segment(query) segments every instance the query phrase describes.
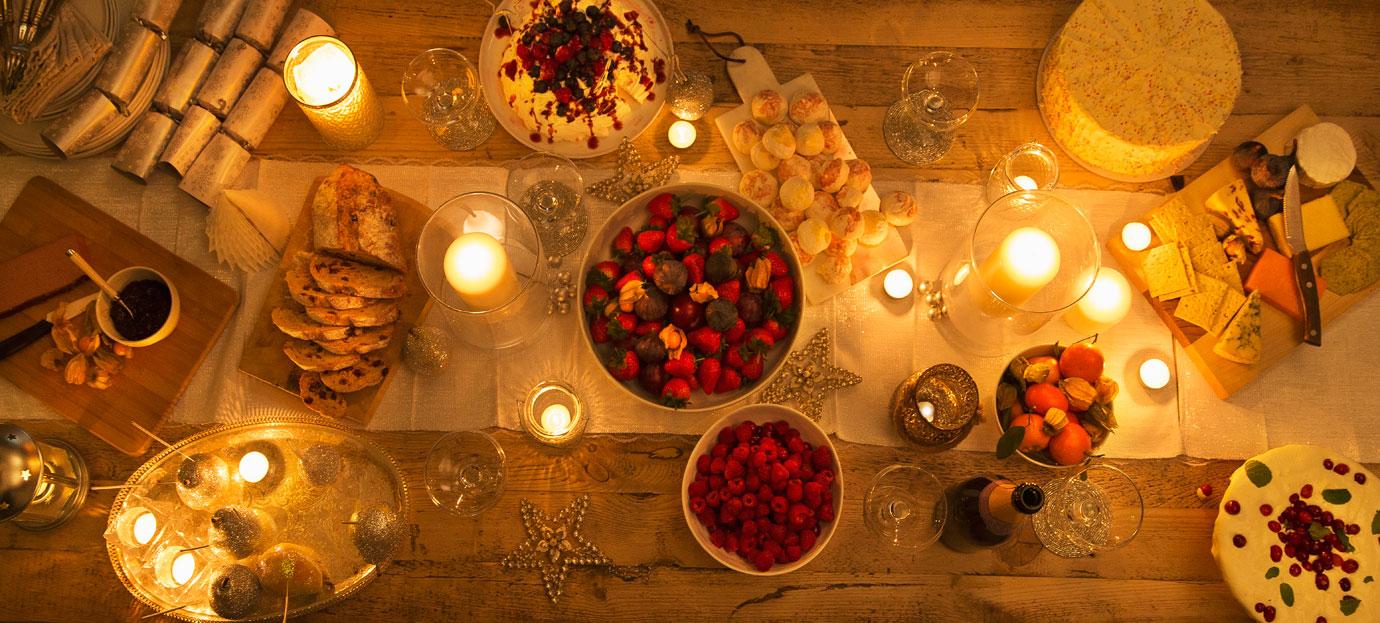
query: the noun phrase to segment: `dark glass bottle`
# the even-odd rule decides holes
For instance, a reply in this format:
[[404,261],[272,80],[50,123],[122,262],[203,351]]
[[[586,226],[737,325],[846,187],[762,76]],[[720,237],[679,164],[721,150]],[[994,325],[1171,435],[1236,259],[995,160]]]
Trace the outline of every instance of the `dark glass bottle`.
[[940,541],[955,551],[966,552],[999,545],[1010,539],[1027,518],[1040,510],[1044,502],[1044,492],[1038,485],[1030,483],[1016,483],[1001,477],[979,476],[968,480],[950,489],[947,496],[950,514]]

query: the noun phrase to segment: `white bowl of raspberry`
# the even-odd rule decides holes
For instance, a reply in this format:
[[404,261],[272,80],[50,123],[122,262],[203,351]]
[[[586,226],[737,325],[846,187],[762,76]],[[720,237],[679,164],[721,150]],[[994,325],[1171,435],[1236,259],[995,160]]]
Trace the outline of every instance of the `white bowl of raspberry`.
[[842,476],[835,448],[826,433],[812,420],[792,408],[770,404],[759,404],[742,407],[716,421],[696,444],[685,469],[682,485],[682,507],[689,529],[702,548],[725,566],[745,574],[765,576],[782,575],[805,566],[825,548],[836,529],[844,495]]
[[644,404],[694,412],[720,409],[767,385],[781,368],[798,334],[804,296],[800,265],[787,234],[770,214],[735,192],[707,184],[688,183],[665,186],[639,194],[615,210],[589,244],[580,271],[578,314],[584,343],[607,377]]

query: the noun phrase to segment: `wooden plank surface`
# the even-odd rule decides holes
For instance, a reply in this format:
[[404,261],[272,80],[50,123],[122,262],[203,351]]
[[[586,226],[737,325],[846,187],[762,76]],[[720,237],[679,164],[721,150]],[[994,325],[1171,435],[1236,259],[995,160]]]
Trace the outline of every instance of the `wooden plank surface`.
[[[107,276],[129,266],[148,266],[164,274],[178,291],[181,308],[179,323],[169,337],[151,346],[137,349],[106,391],[66,384],[61,373],[44,369],[39,363],[40,354],[52,346],[51,338],[43,338],[0,362],[0,374],[71,420],[77,422],[117,448],[136,456],[144,452],[151,440],[128,422],[133,421],[155,431],[166,419],[233,314],[240,298],[236,292],[195,266],[44,177],[35,177],[23,188],[0,224],[0,259],[7,259],[69,234],[78,233],[88,241],[85,257],[96,271]],[[96,291],[95,285],[88,282],[70,292],[0,321],[0,335],[10,336],[45,317],[60,300],[71,301]]]

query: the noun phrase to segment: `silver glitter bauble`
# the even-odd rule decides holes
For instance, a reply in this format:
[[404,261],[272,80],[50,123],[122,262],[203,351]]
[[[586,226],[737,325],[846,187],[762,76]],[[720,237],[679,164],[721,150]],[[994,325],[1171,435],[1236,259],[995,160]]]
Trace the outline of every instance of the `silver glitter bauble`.
[[214,512],[211,518],[211,544],[215,550],[236,559],[244,558],[259,552],[266,548],[276,532],[276,526],[271,518],[261,511],[240,506],[231,506],[221,508]]
[[403,361],[413,372],[421,376],[435,376],[444,370],[449,364],[452,341],[448,333],[439,327],[429,326],[413,327],[407,334],[402,351]]
[[301,455],[301,462],[308,481],[313,485],[322,486],[334,483],[339,476],[342,465],[342,458],[338,448],[331,444],[317,443],[307,448]]
[[404,533],[404,524],[394,509],[384,504],[377,504],[355,514],[352,539],[362,558],[369,564],[379,564],[388,560],[393,554],[402,541]]
[[708,74],[698,71],[692,70],[673,77],[668,92],[668,99],[671,112],[677,117],[689,121],[694,121],[703,117],[711,107],[714,99],[713,84]]
[[262,589],[257,575],[247,567],[242,565],[230,565],[211,580],[211,607],[217,615],[227,619],[238,619],[247,617],[258,610]]

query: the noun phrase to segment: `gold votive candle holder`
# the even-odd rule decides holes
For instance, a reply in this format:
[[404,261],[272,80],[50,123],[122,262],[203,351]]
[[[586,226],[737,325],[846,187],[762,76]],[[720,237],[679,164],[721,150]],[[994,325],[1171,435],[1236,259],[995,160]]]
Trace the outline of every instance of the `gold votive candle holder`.
[[373,143],[381,132],[384,118],[383,109],[366,76],[349,47],[335,37],[319,35],[302,40],[288,53],[282,73],[287,90],[327,143],[336,148],[347,150],[361,149]]
[[577,443],[587,427],[588,417],[583,402],[570,386],[558,381],[545,381],[535,386],[528,393],[523,403],[521,417],[523,429],[538,442],[553,447],[568,447]]

